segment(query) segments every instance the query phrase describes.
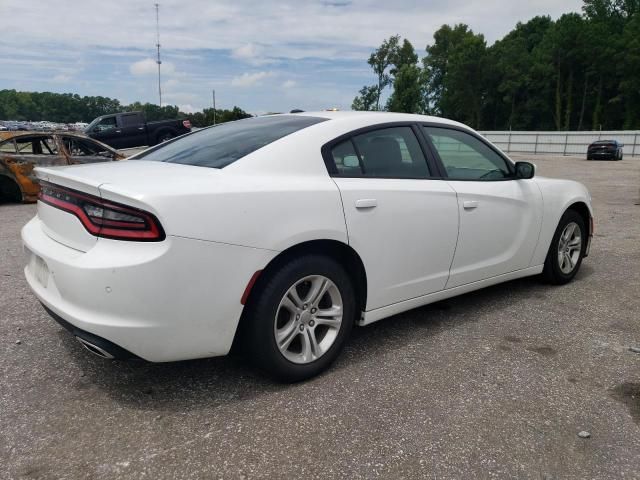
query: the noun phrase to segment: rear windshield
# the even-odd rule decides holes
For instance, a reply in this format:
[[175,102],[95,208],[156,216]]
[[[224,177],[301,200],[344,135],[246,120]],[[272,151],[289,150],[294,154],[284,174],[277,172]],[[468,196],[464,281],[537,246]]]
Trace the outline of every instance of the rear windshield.
[[273,116],[258,117],[225,123],[214,127],[207,128],[185,136],[135,157],[140,159],[214,168],[222,168],[251,153],[279,139],[297,131],[326,120],[327,119],[317,117],[290,115],[277,115]]

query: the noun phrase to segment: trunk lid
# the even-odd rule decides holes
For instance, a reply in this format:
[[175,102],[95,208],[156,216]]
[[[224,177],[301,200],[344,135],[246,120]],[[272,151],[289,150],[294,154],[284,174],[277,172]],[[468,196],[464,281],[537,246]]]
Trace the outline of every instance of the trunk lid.
[[[156,210],[155,206],[171,204],[172,198],[188,195],[197,196],[201,193],[211,192],[215,184],[220,185],[222,176],[220,170],[159,162],[139,160],[123,161],[59,167],[55,168],[36,168],[35,173],[40,180],[65,187],[97,197],[144,210],[155,215],[164,227],[163,216]],[[38,202],[38,215],[43,224],[43,228],[49,236],[60,243],[81,251],[87,251],[100,239],[89,233],[74,215],[42,202]]]

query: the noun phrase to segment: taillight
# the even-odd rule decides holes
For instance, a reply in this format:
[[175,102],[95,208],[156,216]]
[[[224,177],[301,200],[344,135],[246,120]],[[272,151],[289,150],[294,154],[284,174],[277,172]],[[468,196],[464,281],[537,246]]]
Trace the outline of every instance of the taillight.
[[183,120],[182,122],[183,126],[187,129],[191,129],[192,128],[190,120]]
[[88,232],[93,235],[112,239],[136,241],[161,241],[167,238],[159,222],[155,216],[143,210],[113,202],[104,200],[98,197],[67,188],[41,181],[41,187],[38,199],[44,203],[72,214],[77,217]]

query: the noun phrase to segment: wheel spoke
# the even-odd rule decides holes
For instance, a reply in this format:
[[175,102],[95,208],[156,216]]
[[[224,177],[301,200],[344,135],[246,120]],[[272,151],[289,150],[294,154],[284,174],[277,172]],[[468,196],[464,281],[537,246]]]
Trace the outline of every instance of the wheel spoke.
[[572,256],[567,253],[565,255],[567,263],[569,264],[570,270],[574,269],[575,263],[573,260]]
[[567,240],[571,239],[574,236],[576,228],[577,228],[577,224],[573,223],[571,223],[568,228],[568,231]]
[[315,337],[315,335],[311,329],[306,329],[302,334],[302,356],[305,362],[310,362],[317,358],[321,355],[320,348]]
[[340,327],[342,322],[341,319],[331,318],[324,318],[316,317],[316,324],[319,325],[324,325],[330,328],[337,329],[341,328]]
[[306,298],[306,302],[312,305],[316,305],[322,298],[326,292],[329,286],[329,281],[323,277],[313,278],[311,288]]
[[296,323],[292,319],[286,326],[281,329],[277,331],[277,344],[281,350],[287,350],[287,349],[293,340],[299,333]]
[[281,307],[283,307],[287,310],[294,314],[297,312],[299,307],[296,305],[289,295],[286,295],[283,299],[281,303]]
[[297,291],[297,284],[290,288],[291,289],[287,292],[287,296],[289,300],[293,302],[294,306],[298,308],[302,308],[304,302],[300,297]]
[[579,236],[575,236],[568,244],[569,247],[576,247],[580,245],[581,245],[581,239]]
[[342,321],[342,308],[339,306],[333,306],[328,309],[318,310],[316,316],[316,320],[317,324],[329,326],[330,327],[339,328]]

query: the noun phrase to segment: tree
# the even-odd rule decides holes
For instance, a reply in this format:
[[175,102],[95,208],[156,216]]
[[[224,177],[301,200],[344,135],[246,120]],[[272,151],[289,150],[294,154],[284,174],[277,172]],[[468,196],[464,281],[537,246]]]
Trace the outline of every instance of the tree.
[[622,40],[625,47],[623,52],[618,53],[618,61],[621,66],[622,72],[619,88],[624,101],[625,110],[623,127],[627,129],[638,128],[640,125],[640,15],[635,15],[627,24],[624,29]]
[[399,35],[395,35],[386,40],[384,40],[380,47],[373,52],[368,59],[368,63],[372,68],[377,78],[377,89],[375,90],[376,98],[376,110],[380,110],[380,100],[383,90],[391,83],[391,79],[387,71],[397,54],[399,39],[400,39]]
[[423,61],[428,81],[427,86],[427,101],[435,113],[467,123],[479,128],[481,124],[482,111],[486,94],[486,60],[487,54],[486,43],[482,34],[475,35],[465,24],[459,24],[452,28],[447,25],[442,26],[434,35],[435,43],[427,47],[427,55]]
[[351,109],[359,111],[367,111],[376,110],[379,97],[379,93],[377,84],[372,86],[365,86],[360,89],[359,93],[360,95],[355,97],[352,104]]
[[422,113],[425,109],[424,100],[423,75],[421,69],[418,65],[418,57],[413,46],[406,38],[401,46],[392,57],[392,67],[389,72],[393,77],[393,92],[387,101],[386,110],[395,112],[416,113]]
[[[76,94],[62,94],[47,92],[21,92],[14,90],[0,90],[0,119],[31,121],[45,120],[61,123],[70,123],[80,121],[88,122],[99,116],[126,111],[142,111],[148,121],[183,118],[191,118],[194,126],[203,127],[213,124],[213,110],[209,109],[189,115],[179,111],[177,106],[165,105],[161,107],[155,104],[135,102],[129,105],[121,105],[118,100],[100,96],[88,96],[82,97]],[[237,106],[230,110],[216,110],[216,122],[218,123],[250,117],[248,113]]]

